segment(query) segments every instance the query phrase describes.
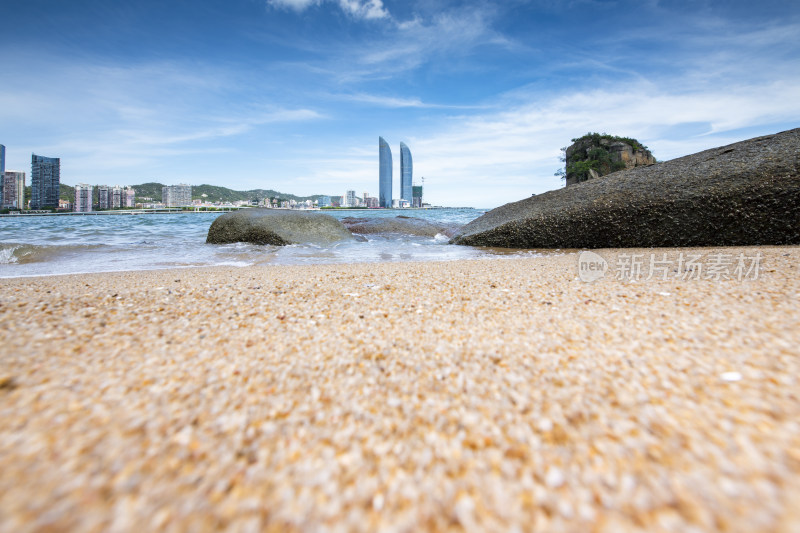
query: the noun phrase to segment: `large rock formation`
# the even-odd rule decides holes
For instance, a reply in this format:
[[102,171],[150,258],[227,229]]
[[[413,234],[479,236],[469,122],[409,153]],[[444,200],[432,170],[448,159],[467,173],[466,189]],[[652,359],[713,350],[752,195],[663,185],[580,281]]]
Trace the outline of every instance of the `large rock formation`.
[[650,151],[635,139],[596,134],[586,134],[577,140],[565,150],[566,185],[570,186],[586,180],[602,176],[616,171],[655,164],[656,160]]
[[580,248],[788,244],[800,244],[800,128],[716,148],[658,164],[619,172],[501,206],[466,225],[451,241],[455,244],[518,248]]
[[462,225],[438,223],[431,222],[419,218],[400,215],[392,218],[386,217],[358,218],[354,217],[343,218],[342,222],[351,232],[359,234],[374,234],[395,233],[411,235],[434,237],[439,233],[451,238]]
[[209,230],[206,243],[221,244],[237,242],[245,242],[257,244],[284,245],[298,243],[326,243],[354,239],[353,235],[335,218],[325,214],[294,211],[250,208],[224,214],[214,220]]

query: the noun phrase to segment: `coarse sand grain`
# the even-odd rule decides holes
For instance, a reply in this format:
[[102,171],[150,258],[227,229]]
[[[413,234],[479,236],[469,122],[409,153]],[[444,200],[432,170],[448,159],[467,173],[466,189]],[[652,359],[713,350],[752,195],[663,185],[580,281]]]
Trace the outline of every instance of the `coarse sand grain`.
[[[800,531],[800,247],[760,247],[693,250],[703,254],[763,254],[757,279],[619,280],[611,273],[591,284],[578,280],[577,252],[549,253],[532,258],[438,262],[193,269],[0,279],[0,531],[423,531]],[[600,250],[613,269],[615,258],[636,250]],[[637,250],[678,255],[693,249]]]

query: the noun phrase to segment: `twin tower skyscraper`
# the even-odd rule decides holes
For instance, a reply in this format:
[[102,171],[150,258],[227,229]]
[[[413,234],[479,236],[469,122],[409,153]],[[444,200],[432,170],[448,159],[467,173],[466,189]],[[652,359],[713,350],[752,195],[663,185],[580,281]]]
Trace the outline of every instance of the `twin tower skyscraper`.
[[[393,207],[392,198],[392,169],[393,169],[391,148],[387,142],[381,136],[379,139],[379,206],[383,208],[389,208]],[[411,152],[407,146],[401,142],[400,145],[400,170],[401,176],[400,199],[407,202],[409,206],[413,203],[412,194],[413,168]]]

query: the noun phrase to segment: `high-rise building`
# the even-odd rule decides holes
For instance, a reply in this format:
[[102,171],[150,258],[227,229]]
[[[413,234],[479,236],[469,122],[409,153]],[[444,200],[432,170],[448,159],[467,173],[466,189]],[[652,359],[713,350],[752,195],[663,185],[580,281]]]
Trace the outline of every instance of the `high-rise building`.
[[111,207],[114,209],[118,209],[122,207],[123,187],[116,185],[111,188],[110,198],[111,196]]
[[93,186],[85,184],[77,184],[74,189],[75,191],[75,195],[74,212],[92,212]]
[[412,207],[422,207],[423,187],[421,186],[412,186]]
[[400,144],[400,160],[401,182],[400,198],[412,204],[412,190],[413,170],[412,157],[409,148],[402,141]]
[[5,166],[5,146],[0,143],[0,200],[4,199],[4,188]]
[[31,209],[59,208],[60,171],[60,159],[40,156],[32,153],[32,161],[31,184],[32,188],[31,201]]
[[111,188],[106,185],[98,185],[98,209],[111,209]]
[[385,208],[392,208],[392,158],[390,146],[382,137],[379,137],[379,206]]
[[173,207],[190,206],[192,203],[192,185],[180,184],[179,185],[165,186],[162,189],[162,202],[167,207]]
[[135,207],[135,190],[131,187],[126,187],[123,194],[123,203],[122,207],[130,208]]
[[356,196],[356,192],[353,190],[346,191],[345,207],[358,207],[358,201]]
[[7,208],[24,209],[25,179],[25,173],[16,171],[8,170],[3,174],[2,185],[2,208]]

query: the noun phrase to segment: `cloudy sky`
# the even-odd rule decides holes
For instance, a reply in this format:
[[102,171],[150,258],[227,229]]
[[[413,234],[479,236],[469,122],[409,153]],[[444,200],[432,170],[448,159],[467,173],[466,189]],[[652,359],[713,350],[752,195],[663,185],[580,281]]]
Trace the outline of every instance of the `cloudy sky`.
[[405,142],[413,152],[415,181],[425,176],[425,200],[437,205],[491,207],[563,186],[557,176],[559,149],[589,130],[639,138],[661,161],[724,144],[800,126],[800,1],[525,0],[138,0],[132,3],[101,0],[27,0],[3,6],[0,36],[0,144],[7,145],[7,168],[30,172],[30,153],[61,158],[62,183],[132,184],[149,181],[221,184],[236,189],[270,188],[289,193],[341,195],[347,189],[378,194],[378,135],[393,146],[396,198],[399,190],[399,142]]

